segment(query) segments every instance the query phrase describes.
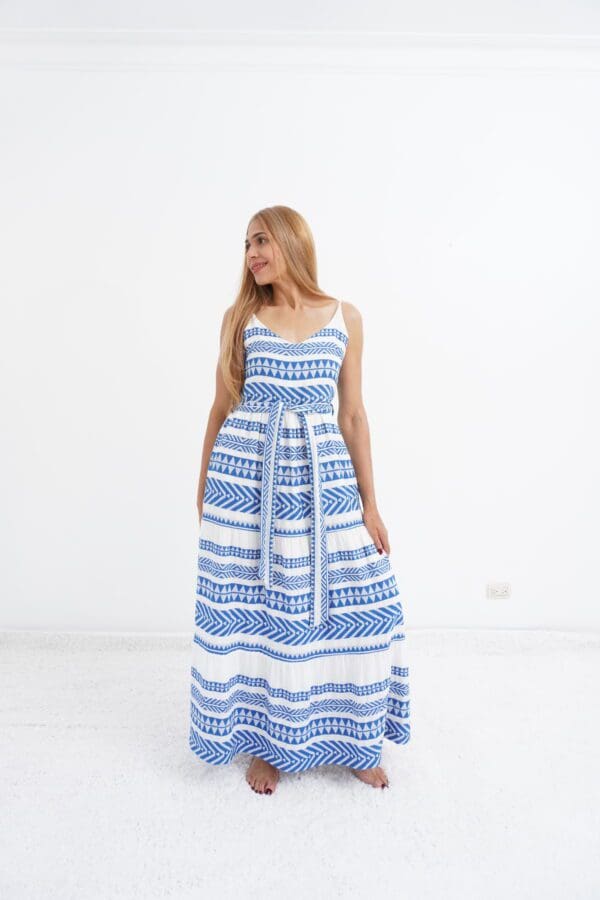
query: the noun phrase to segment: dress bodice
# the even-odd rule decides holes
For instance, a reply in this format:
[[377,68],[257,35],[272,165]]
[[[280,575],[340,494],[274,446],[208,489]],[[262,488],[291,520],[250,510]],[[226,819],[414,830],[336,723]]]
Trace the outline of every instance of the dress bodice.
[[328,324],[301,342],[287,341],[263,324],[254,314],[244,330],[245,364],[245,378],[242,395],[242,400],[277,400],[305,402],[318,401],[332,403],[335,394],[338,378],[348,342],[348,335],[341,310],[341,301],[339,301],[336,310]]

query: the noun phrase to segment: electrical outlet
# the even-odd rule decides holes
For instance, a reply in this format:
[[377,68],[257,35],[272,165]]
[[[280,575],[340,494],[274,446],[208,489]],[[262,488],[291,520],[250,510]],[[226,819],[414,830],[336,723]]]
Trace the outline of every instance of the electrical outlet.
[[487,599],[504,599],[510,597],[511,591],[510,583],[506,582],[495,582],[491,583],[487,583],[486,592]]

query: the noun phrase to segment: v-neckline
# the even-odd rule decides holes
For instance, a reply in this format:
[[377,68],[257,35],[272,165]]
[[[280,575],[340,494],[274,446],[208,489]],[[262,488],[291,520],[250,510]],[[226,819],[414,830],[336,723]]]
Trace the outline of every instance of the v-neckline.
[[301,341],[289,341],[285,338],[277,333],[267,326],[254,314],[254,318],[258,325],[270,332],[270,334],[287,344],[291,346],[299,346],[306,343],[317,336],[326,329],[331,327],[339,312],[341,305],[341,301],[337,301],[336,309],[328,322],[318,330]]

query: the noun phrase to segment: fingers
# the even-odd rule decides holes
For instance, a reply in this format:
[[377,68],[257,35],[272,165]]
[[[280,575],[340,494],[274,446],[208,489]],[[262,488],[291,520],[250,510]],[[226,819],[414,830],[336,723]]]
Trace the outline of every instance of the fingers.
[[387,530],[383,525],[374,525],[370,523],[363,516],[363,520],[371,538],[379,554],[385,553],[389,555],[390,551],[390,547]]
[[386,530],[380,530],[378,549],[380,553],[384,551],[389,555],[390,551],[390,547],[387,532]]
[[378,553],[381,554],[384,552],[386,544],[387,539],[384,532],[380,529],[375,529],[370,533]]

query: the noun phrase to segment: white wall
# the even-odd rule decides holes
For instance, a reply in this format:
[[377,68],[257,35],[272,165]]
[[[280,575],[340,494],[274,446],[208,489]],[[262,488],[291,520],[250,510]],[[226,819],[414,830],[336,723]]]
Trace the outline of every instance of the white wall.
[[2,0],[0,7],[0,28],[123,29],[200,29],[213,32],[240,29],[247,31],[285,30],[323,32],[347,31],[443,34],[541,34],[576,35],[597,34],[600,30],[600,5],[586,0],[519,0],[456,0],[450,4],[445,0],[371,0],[305,0],[301,3],[264,0],[259,4],[249,4],[243,0],[223,0],[219,3],[200,3],[196,0],[108,0],[83,3],[72,0],[55,0],[49,5],[46,0]]
[[[199,33],[4,32],[0,34],[0,211],[2,327],[2,581],[0,628],[191,631],[193,620],[197,536],[196,487],[205,422],[212,399],[220,320],[238,288],[247,220],[261,206],[284,202],[305,214],[316,236],[321,286],[362,309],[365,327],[364,388],[372,435],[376,488],[410,627],[435,625],[599,629],[597,565],[599,492],[597,411],[599,270],[598,265],[600,42],[597,38],[343,36],[259,35],[227,39]],[[486,582],[510,581],[510,600],[487,600]]]

